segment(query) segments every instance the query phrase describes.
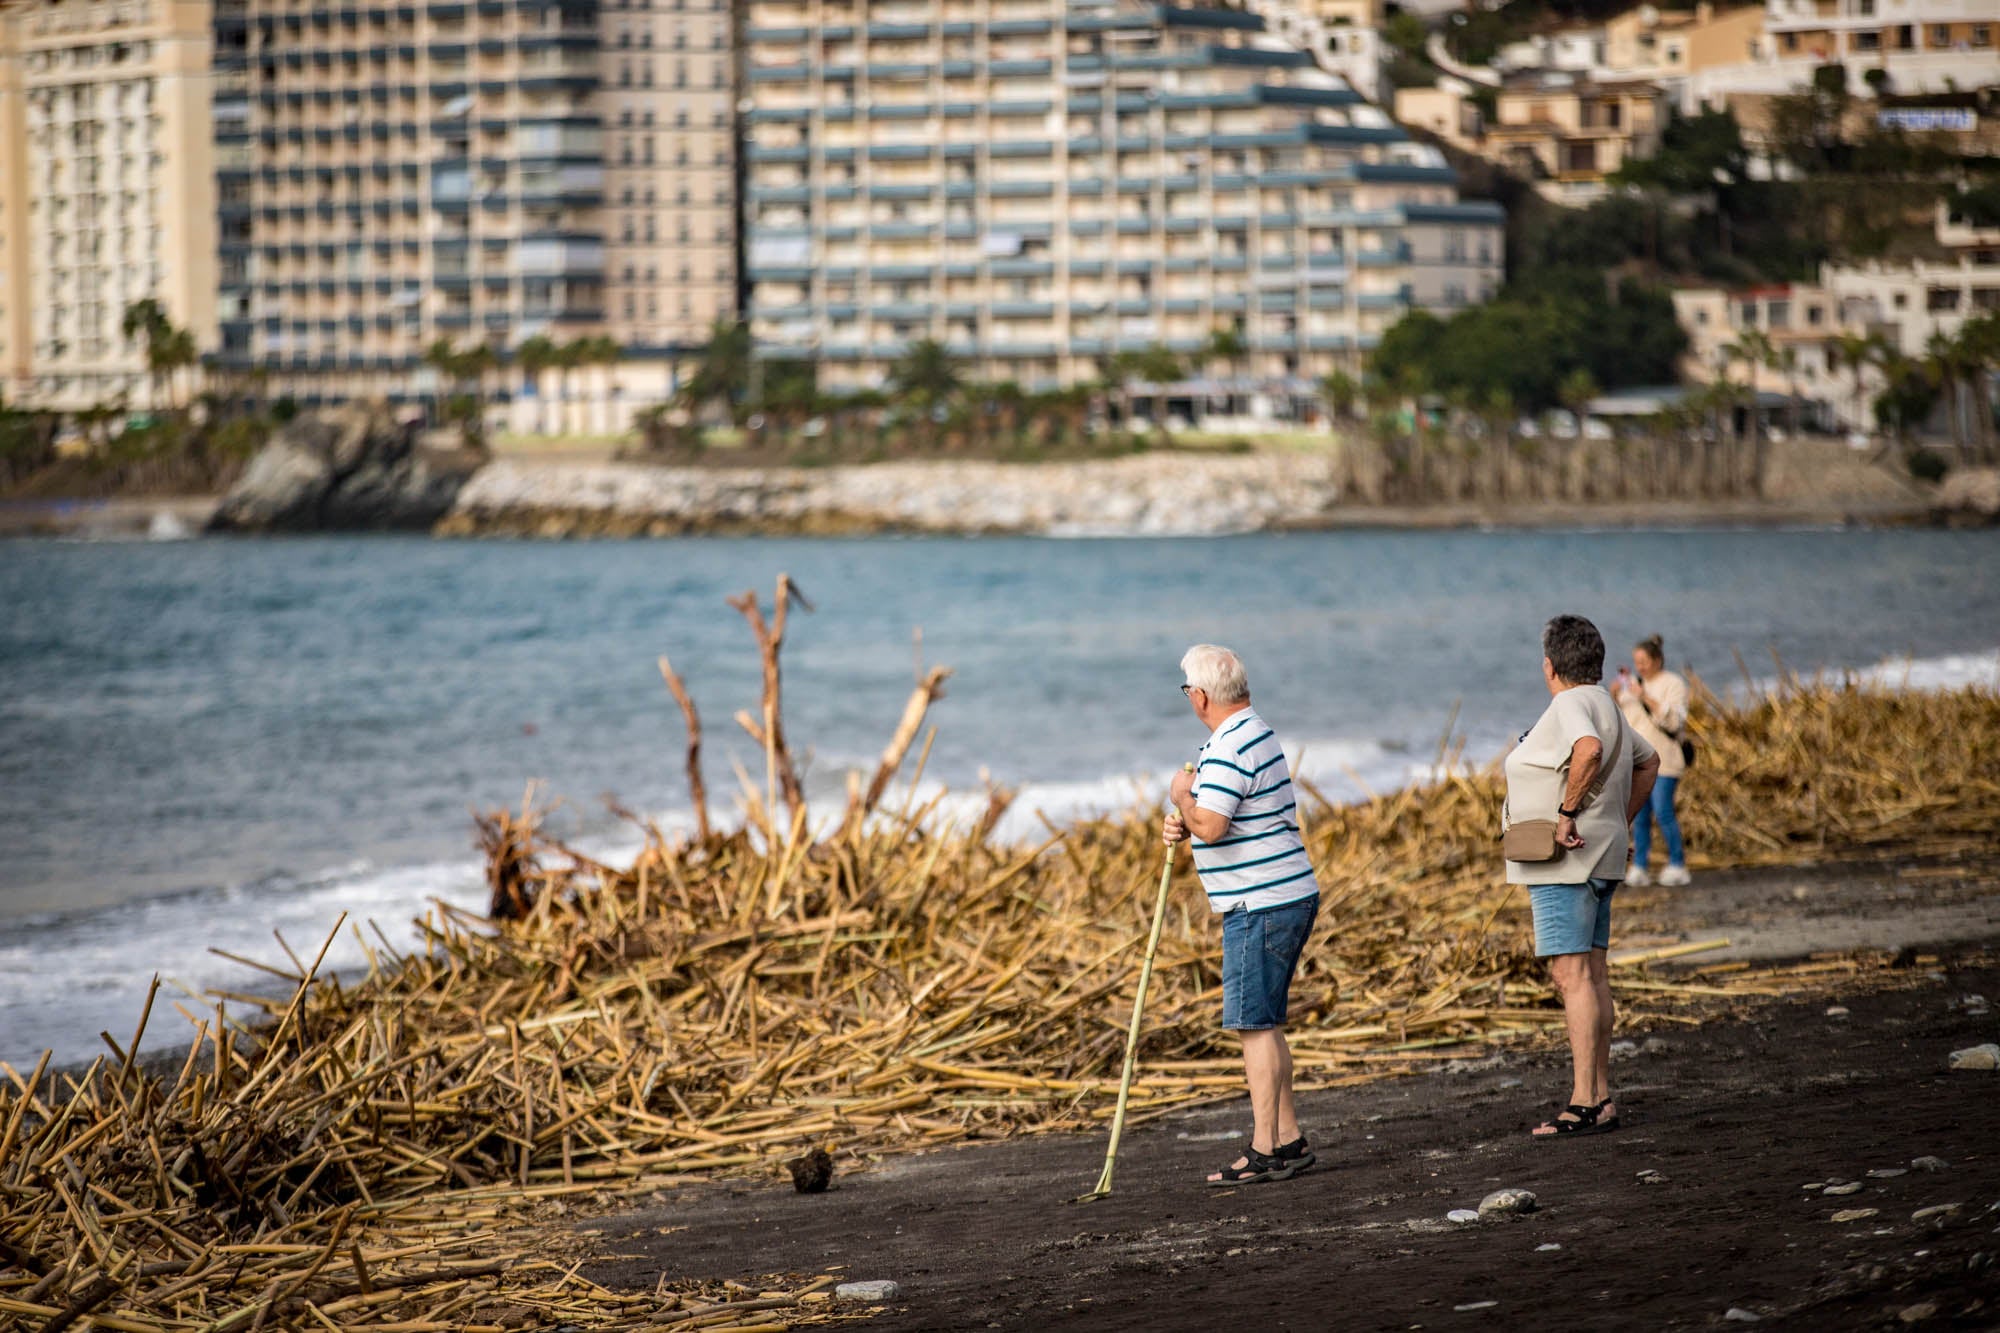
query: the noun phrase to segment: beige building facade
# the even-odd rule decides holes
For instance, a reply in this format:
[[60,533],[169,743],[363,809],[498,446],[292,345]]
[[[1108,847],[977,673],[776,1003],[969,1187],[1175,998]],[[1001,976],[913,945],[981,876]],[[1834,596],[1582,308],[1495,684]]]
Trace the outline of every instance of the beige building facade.
[[1237,331],[1246,348],[1231,370],[1231,393],[1295,394],[1335,367],[1354,367],[1388,327],[1416,307],[1447,313],[1487,299],[1501,282],[1504,215],[1496,203],[1460,200],[1450,165],[1252,12],[1204,6],[1158,6],[1125,0],[959,0],[859,5],[852,0],[751,0],[746,38],[748,122],[745,207],[752,332],[766,354],[819,361],[822,384],[850,389],[880,385],[911,343],[941,341],[975,378],[1043,390],[1095,379],[1108,357],[1157,345],[1198,356],[1218,327]]
[[0,392],[17,404],[67,411],[114,404],[141,411],[172,392],[148,374],[143,342],[125,339],[120,327],[129,304],[151,297],[208,352],[217,342],[216,204],[210,95],[211,8],[203,0],[25,0],[0,10]]
[[[420,407],[446,388],[424,357],[436,342],[490,347],[502,365],[489,389],[489,427],[533,432],[612,433],[628,428],[634,411],[670,396],[680,366],[736,301],[730,17],[725,0],[450,0],[337,8],[301,0],[248,0],[241,10],[245,103],[236,139],[225,147],[223,250],[226,361],[267,374],[266,392],[309,404],[369,395]],[[621,349],[618,358],[529,374],[515,360],[522,344],[541,337],[560,345],[607,338]]]
[[1681,106],[1721,105],[1736,95],[1786,93],[1809,83],[1816,67],[1833,61],[1846,65],[1854,92],[1870,96],[1869,71],[1881,70],[1891,91],[1902,94],[1934,93],[1981,88],[2000,82],[2000,5],[1994,0],[1767,0],[1762,9],[1763,37],[1753,55],[1697,69],[1681,88]]
[[1709,383],[1726,369],[1740,384],[1751,372],[1728,351],[1750,329],[1764,333],[1790,362],[1789,368],[1754,367],[1755,383],[1759,391],[1799,395],[1826,406],[1822,419],[1847,429],[1869,430],[1873,423],[1872,403],[1883,387],[1882,374],[1871,365],[1857,372],[1841,355],[1842,337],[1871,337],[1906,358],[1927,356],[1934,338],[1955,336],[1967,320],[2000,310],[2000,228],[1982,228],[1956,220],[1940,205],[1935,233],[1948,258],[1897,264],[1874,262],[1823,265],[1817,282],[1731,291],[1715,288],[1684,289],[1673,294],[1677,318],[1690,339],[1683,370],[1688,379]]
[[1717,6],[1704,0],[1692,11],[1667,11],[1653,5],[1639,5],[1606,21],[1604,28],[1604,70],[1619,77],[1656,79],[1663,82],[1685,78],[1704,69],[1754,60],[1763,48],[1766,12],[1761,5]]
[[1509,79],[1498,92],[1495,120],[1485,127],[1483,154],[1534,179],[1537,190],[1558,203],[1584,204],[1605,193],[1605,177],[1629,159],[1650,157],[1657,150],[1669,111],[1664,91],[1652,81],[1596,79],[1559,72],[1538,72]]

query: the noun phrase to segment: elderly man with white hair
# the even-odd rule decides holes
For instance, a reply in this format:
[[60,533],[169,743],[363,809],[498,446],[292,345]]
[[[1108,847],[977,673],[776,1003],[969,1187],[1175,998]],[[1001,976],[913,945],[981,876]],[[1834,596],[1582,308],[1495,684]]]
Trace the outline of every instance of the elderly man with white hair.
[[1284,753],[1274,732],[1252,708],[1244,667],[1236,654],[1218,645],[1190,647],[1182,660],[1182,691],[1209,734],[1194,772],[1175,775],[1163,836],[1170,845],[1192,837],[1195,865],[1212,910],[1223,918],[1223,1026],[1242,1041],[1254,1122],[1252,1138],[1243,1155],[1205,1179],[1213,1187],[1289,1179],[1315,1162],[1297,1119],[1293,1098],[1293,1062],[1285,1034],[1290,981],[1317,914],[1319,888],[1301,839],[1295,794]]

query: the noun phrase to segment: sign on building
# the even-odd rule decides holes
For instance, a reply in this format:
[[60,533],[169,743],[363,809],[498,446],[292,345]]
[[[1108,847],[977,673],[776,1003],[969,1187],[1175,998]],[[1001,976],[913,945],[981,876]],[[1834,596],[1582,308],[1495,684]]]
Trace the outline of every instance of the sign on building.
[[1878,126],[1913,131],[1971,132],[1977,128],[1977,114],[1972,108],[1942,108],[1898,107],[1878,110]]

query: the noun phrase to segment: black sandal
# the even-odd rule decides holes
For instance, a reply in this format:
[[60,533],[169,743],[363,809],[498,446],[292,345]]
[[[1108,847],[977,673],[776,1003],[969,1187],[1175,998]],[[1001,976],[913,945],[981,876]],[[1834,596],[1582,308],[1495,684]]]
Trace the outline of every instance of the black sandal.
[[1302,1168],[1295,1163],[1281,1160],[1276,1156],[1264,1154],[1246,1145],[1243,1155],[1245,1166],[1240,1168],[1228,1164],[1220,1168],[1220,1179],[1205,1179],[1204,1183],[1211,1187],[1226,1187],[1271,1181],[1288,1180]]
[[[1530,1137],[1544,1140],[1609,1132],[1619,1127],[1619,1119],[1615,1115],[1607,1121],[1600,1122],[1601,1113],[1606,1106],[1611,1105],[1612,1099],[1608,1099],[1594,1106],[1570,1104],[1543,1125],[1553,1129],[1550,1133],[1531,1133]],[[1561,1119],[1561,1115],[1565,1113],[1576,1118],[1570,1120]]]
[[1292,1143],[1276,1145],[1272,1155],[1281,1161],[1292,1165],[1295,1173],[1302,1172],[1314,1165],[1316,1161],[1316,1157],[1309,1147],[1306,1136],[1301,1132],[1299,1138]]

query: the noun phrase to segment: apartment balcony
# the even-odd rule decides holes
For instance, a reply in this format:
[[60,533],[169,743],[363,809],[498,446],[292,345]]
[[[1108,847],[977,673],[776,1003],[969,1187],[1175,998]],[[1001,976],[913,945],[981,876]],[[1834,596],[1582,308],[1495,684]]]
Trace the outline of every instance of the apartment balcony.
[[1391,248],[1359,251],[1355,257],[1356,266],[1366,269],[1374,269],[1396,267],[1411,262],[1412,249],[1405,243]]

